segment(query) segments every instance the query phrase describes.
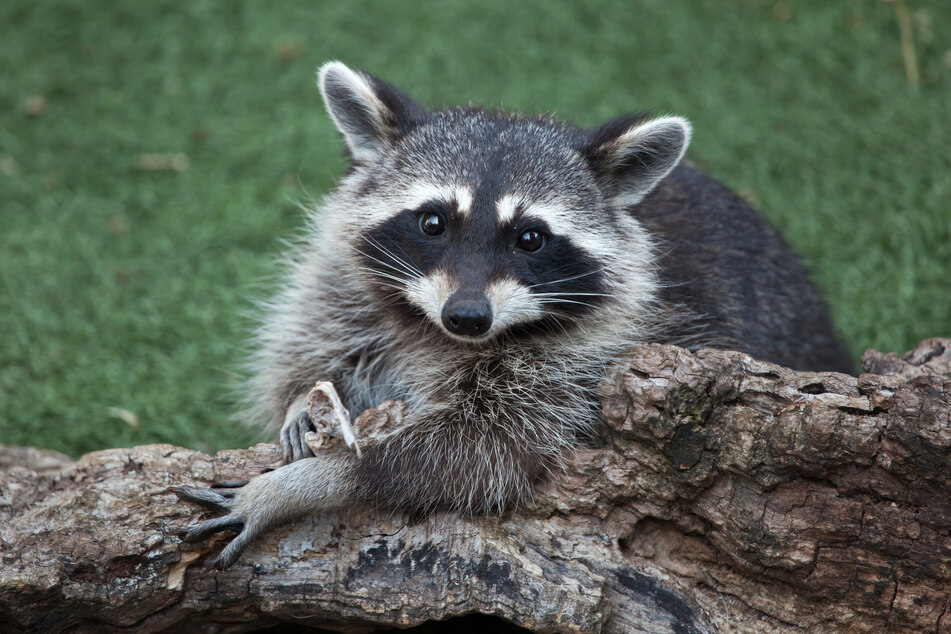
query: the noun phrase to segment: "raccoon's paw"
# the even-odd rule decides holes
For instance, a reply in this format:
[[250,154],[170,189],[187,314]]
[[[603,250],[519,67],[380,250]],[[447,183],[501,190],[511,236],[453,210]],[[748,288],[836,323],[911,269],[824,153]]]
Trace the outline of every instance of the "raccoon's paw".
[[323,449],[337,447],[344,445],[353,449],[359,457],[361,453],[351,422],[349,411],[345,408],[332,383],[320,380],[307,394],[298,397],[288,410],[280,436],[285,461],[289,463],[314,456]]
[[308,433],[316,433],[316,428],[308,412],[304,410],[295,416],[288,417],[281,430],[280,441],[285,462],[293,462],[305,458],[313,457],[315,455],[306,438]]
[[227,530],[238,531],[237,535],[211,563],[218,569],[226,569],[232,565],[251,541],[266,531],[266,527],[235,508],[235,499],[240,493],[240,489],[245,483],[226,483],[210,489],[191,487],[173,487],[172,491],[183,501],[194,503],[225,514],[189,527],[182,541],[188,543],[199,542],[214,534]]

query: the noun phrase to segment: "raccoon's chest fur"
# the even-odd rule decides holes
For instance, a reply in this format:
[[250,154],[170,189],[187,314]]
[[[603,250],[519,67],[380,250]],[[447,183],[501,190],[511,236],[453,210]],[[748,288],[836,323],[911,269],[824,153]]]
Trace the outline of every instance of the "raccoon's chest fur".
[[597,408],[593,395],[606,364],[618,351],[593,344],[581,348],[563,345],[552,337],[531,343],[508,342],[477,348],[442,341],[436,332],[414,332],[416,336],[406,337],[378,324],[367,323],[364,329],[356,328],[350,340],[359,340],[359,332],[390,331],[390,337],[368,339],[364,348],[339,367],[335,383],[351,411],[358,412],[387,400],[402,400],[421,418],[454,412],[453,423],[442,421],[441,426],[459,425],[459,432],[489,434],[501,429],[514,439],[521,438],[523,443],[545,443],[543,451],[551,457],[591,431],[597,420]]

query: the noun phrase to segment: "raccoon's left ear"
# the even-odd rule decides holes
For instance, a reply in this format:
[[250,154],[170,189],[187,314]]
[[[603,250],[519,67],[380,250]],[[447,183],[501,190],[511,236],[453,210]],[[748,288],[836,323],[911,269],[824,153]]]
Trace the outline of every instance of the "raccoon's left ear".
[[610,202],[617,207],[634,205],[642,200],[665,177],[675,168],[682,158],[690,141],[692,127],[686,119],[673,116],[650,119],[640,116],[630,116],[611,121],[592,133],[588,144],[583,151],[599,179]]
[[387,147],[403,136],[424,119],[425,111],[392,86],[362,71],[352,69],[339,61],[332,61],[324,64],[318,71],[318,85],[327,109],[336,126],[344,138],[351,156],[355,162],[364,162],[374,159]]

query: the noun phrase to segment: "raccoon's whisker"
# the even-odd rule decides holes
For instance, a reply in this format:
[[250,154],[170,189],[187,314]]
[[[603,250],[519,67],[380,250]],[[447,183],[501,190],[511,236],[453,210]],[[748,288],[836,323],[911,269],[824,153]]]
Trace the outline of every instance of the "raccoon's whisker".
[[371,276],[389,280],[397,282],[400,288],[405,290],[408,280],[401,278],[389,273],[365,267],[357,269]]
[[389,288],[399,292],[399,294],[405,293],[407,289],[406,281],[391,275],[389,275],[369,269],[364,269],[363,272],[370,277],[375,278],[372,282],[376,285]]
[[596,305],[584,302],[561,298],[541,298],[540,304],[545,305],[565,303],[575,304],[593,308],[596,308]]
[[529,289],[533,289],[542,286],[556,284],[574,280],[599,273],[606,270],[602,267],[597,269],[583,273],[577,275],[546,282],[543,282],[528,286]]
[[547,293],[532,293],[536,297],[565,297],[586,296],[609,297],[614,297],[614,293],[598,293],[576,292],[551,292]]
[[406,267],[404,263],[400,262],[390,254],[384,254],[393,260],[393,262],[388,262],[359,249],[355,249],[359,254],[400,275],[411,277],[418,276]]
[[[404,257],[397,256],[396,254],[391,251],[387,250],[389,254],[417,275],[422,276],[423,274],[419,268],[412,263],[412,256],[405,251],[402,246],[398,246],[399,251]],[[382,248],[382,245],[377,245],[381,248]]]
[[421,271],[410,263],[404,260],[382,245],[378,242],[363,234],[363,239],[371,245],[390,258],[402,268],[406,272],[415,277],[420,277],[423,275]]
[[371,275],[385,278],[405,283],[406,279],[398,276],[391,272],[387,271],[382,271],[369,267],[361,267],[356,269],[356,271]]
[[[366,252],[359,249],[355,249],[356,252],[365,257],[399,274],[405,275],[409,277],[417,277],[420,275],[413,272],[404,266],[400,267],[375,257]],[[399,262],[399,259],[394,258],[395,261]],[[390,257],[394,257],[392,255],[387,253]]]

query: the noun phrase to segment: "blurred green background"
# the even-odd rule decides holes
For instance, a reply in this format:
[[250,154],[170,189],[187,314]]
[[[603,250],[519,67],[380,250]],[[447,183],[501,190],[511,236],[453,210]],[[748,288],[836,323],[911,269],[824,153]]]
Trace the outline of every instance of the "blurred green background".
[[316,66],[338,58],[383,76],[429,105],[475,102],[532,112],[547,111],[589,125],[629,110],[684,113],[696,124],[690,159],[755,202],[809,262],[833,309],[838,328],[856,356],[867,347],[902,352],[922,338],[951,332],[951,2],[907,0],[919,85],[909,86],[894,5],[877,0],[846,2],[647,0],[636,2],[363,2],[123,2],[7,0],[0,4],[0,430],[0,442],[51,447],[74,454],[99,448],[163,441],[205,450],[247,445],[256,434],[230,421],[234,372],[242,357],[252,300],[267,296],[282,242],[302,224],[297,204],[325,192],[345,167],[342,144],[322,110],[314,83]]

